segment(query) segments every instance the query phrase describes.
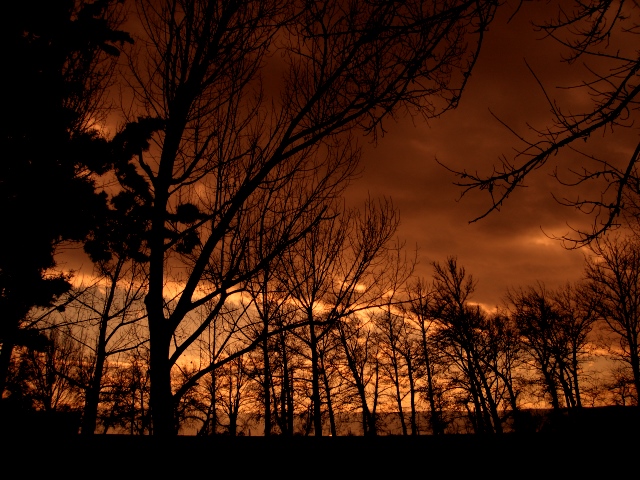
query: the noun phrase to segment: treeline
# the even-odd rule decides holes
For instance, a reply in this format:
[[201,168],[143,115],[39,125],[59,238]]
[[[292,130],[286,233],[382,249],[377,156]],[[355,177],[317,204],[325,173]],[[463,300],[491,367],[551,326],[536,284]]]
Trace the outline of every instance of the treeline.
[[[638,404],[638,327],[634,240],[623,246],[605,241],[585,270],[585,282],[555,292],[538,285],[508,292],[505,308],[491,313],[473,304],[474,280],[454,258],[433,265],[433,278],[415,279],[415,262],[395,237],[399,218],[390,200],[370,198],[355,210],[344,207],[344,191],[361,167],[360,137],[378,140],[387,122],[407,113],[434,119],[457,106],[499,5],[493,0],[376,2],[248,0],[223,2],[192,0],[25,0],[7,5],[3,32],[8,86],[0,142],[0,221],[6,233],[0,236],[0,404],[3,420],[18,419],[18,412],[68,412],[86,435],[110,430],[169,437],[188,427],[203,434],[240,431],[243,414],[259,418],[266,434],[336,433],[341,412],[358,412],[365,435],[381,433],[380,414],[398,411],[402,433],[447,432],[458,414],[467,417],[476,432],[499,432],[518,424],[518,411],[539,401],[556,409],[603,403]],[[582,53],[601,37],[583,34],[582,26],[591,24],[598,33],[611,4],[603,1],[595,10],[577,1],[574,17],[560,19],[553,31],[563,30]],[[611,385],[597,385],[586,373],[601,331],[610,336],[603,351],[615,359]],[[96,269],[83,280],[58,264],[62,248],[82,247]],[[531,169],[526,167],[481,186],[489,192],[498,184],[503,200]],[[621,105],[633,104],[637,89],[626,90],[627,80],[605,78],[615,95],[625,92]],[[580,132],[580,139],[617,122],[627,109],[615,107],[603,122]],[[631,168],[620,178],[607,166],[605,177],[625,189],[634,182]],[[621,212],[621,190],[608,223],[587,240],[602,236]],[[430,419],[426,428],[415,419],[426,410]],[[621,34],[635,33],[623,23],[614,24]],[[615,10],[615,19],[627,20],[626,11]],[[636,62],[629,60],[629,75],[636,75]]]
[[[640,245],[635,237],[603,240],[585,261],[584,280],[552,290],[541,283],[508,290],[502,307],[490,312],[472,301],[476,280],[452,257],[434,264],[431,278],[415,278],[411,262],[393,240],[395,214],[388,204],[368,203],[363,217],[357,211],[337,213],[331,221],[318,224],[309,235],[271,263],[270,267],[238,288],[223,308],[212,309],[206,302],[194,313],[193,324],[211,319],[171,374],[179,430],[200,435],[224,434],[333,435],[344,433],[423,435],[457,432],[496,433],[537,429],[528,410],[539,407],[558,413],[605,405],[637,405],[639,388]],[[8,384],[9,400],[24,408],[50,412],[77,412],[84,431],[151,434],[148,336],[144,303],[147,275],[144,263],[116,261],[101,263],[92,284],[75,287],[60,304],[32,319],[47,337],[41,348],[22,348],[15,352]],[[395,419],[389,432],[389,414]]]

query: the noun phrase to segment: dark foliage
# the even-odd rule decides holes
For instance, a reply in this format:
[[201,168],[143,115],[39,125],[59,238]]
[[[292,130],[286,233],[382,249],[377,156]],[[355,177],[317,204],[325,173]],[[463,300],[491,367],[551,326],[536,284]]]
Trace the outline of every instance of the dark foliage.
[[118,54],[118,46],[131,40],[128,34],[117,29],[119,22],[112,9],[119,1],[101,0],[93,2],[26,0],[5,5],[2,18],[2,40],[5,74],[2,126],[0,145],[4,158],[0,165],[0,221],[5,232],[0,238],[0,338],[3,345],[0,375],[3,387],[8,358],[14,345],[34,336],[16,334],[31,308],[48,306],[71,287],[66,275],[48,273],[56,264],[55,249],[63,242],[82,241],[104,216],[107,208],[105,193],[97,191],[94,175],[104,173],[111,165],[109,144],[91,124],[102,112],[104,95],[112,74],[111,57]]

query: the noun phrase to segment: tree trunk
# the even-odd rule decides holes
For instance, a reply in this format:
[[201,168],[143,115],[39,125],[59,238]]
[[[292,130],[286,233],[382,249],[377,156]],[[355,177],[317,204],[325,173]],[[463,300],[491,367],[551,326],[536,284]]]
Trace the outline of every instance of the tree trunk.
[[270,361],[268,349],[268,338],[266,334],[268,333],[268,325],[266,321],[263,329],[264,339],[262,343],[264,372],[263,381],[262,389],[263,387],[264,403],[264,436],[269,437],[272,432],[271,403],[270,387],[271,383],[271,376]]
[[555,381],[552,376],[552,374],[548,369],[546,365],[542,365],[542,370],[548,392],[551,398],[551,402],[554,412],[558,413],[560,410],[560,405],[558,396],[557,387]]
[[81,428],[81,435],[93,435],[96,429],[97,423],[97,415],[100,399],[100,395],[103,375],[107,356],[106,351],[107,335],[108,323],[110,319],[110,313],[114,298],[120,273],[125,261],[119,258],[111,278],[111,283],[108,296],[101,316],[98,339],[96,347],[96,360],[92,377],[86,393],[86,397]]
[[283,375],[280,395],[281,399],[282,429],[282,434],[288,436],[293,436],[293,395],[292,391],[293,385],[293,372],[289,372],[289,360],[286,345],[286,338],[284,334],[280,334],[280,342],[282,354],[282,361]]
[[579,384],[579,373],[578,375],[579,367],[579,363],[577,355],[577,348],[573,348],[572,356],[572,360],[571,373],[573,378],[576,406],[578,409],[582,409],[581,394]]
[[482,434],[486,432],[483,403],[481,399],[481,394],[475,373],[475,369],[467,351],[466,365],[467,363],[466,373],[468,377],[467,379],[470,393],[474,407],[472,415],[472,423],[476,434]]
[[[81,434],[87,436],[93,435],[97,425],[97,417],[104,366],[106,358],[104,347],[99,341],[93,375],[86,391],[86,396],[81,427]],[[100,338],[104,341],[104,336],[103,332],[107,329],[100,325]]]
[[503,433],[502,422],[498,411],[498,407],[484,372],[480,367],[479,363],[476,359],[476,370],[483,389],[485,393],[484,397],[488,407],[488,412],[492,421],[492,429],[494,433],[501,434]]
[[640,409],[640,360],[638,340],[638,336],[631,333],[633,332],[629,332],[627,336],[627,342],[629,346],[629,363],[630,361],[633,377],[633,381],[636,391],[636,398],[637,404]]
[[[362,418],[363,434],[366,436],[377,436],[377,428],[374,414],[369,409],[367,402],[365,387],[360,376],[354,359],[350,351],[343,331],[339,328],[339,335],[347,361],[348,366],[351,372],[361,404],[362,410]],[[377,394],[377,385],[376,387],[376,396]]]
[[154,436],[165,437],[175,436],[177,432],[171,385],[171,366],[169,360],[170,337],[164,324],[165,320],[162,314],[158,314],[153,308],[148,308],[150,336],[150,363],[150,406],[152,418],[152,427]]
[[414,436],[418,435],[417,421],[416,402],[415,400],[416,394],[413,366],[411,359],[411,352],[409,351],[406,356],[405,355],[408,371],[408,376],[410,392],[410,415],[411,431],[411,435]]
[[331,395],[331,391],[324,363],[324,359],[322,359],[322,374],[324,386],[326,394],[326,400],[329,419],[330,427],[330,432],[331,436],[335,437],[337,436],[337,432],[334,413],[332,403]]
[[288,376],[287,391],[287,426],[289,434],[292,436],[294,432],[294,422],[295,418],[294,405],[294,369],[291,369]]
[[423,353],[424,359],[425,369],[427,377],[427,398],[430,409],[430,422],[433,435],[442,435],[444,430],[440,413],[436,406],[433,376],[431,361],[431,357],[428,346],[426,329],[423,321],[420,321],[420,327]]
[[398,414],[400,422],[402,434],[403,436],[407,436],[408,434],[402,403],[402,399],[400,387],[400,382],[399,373],[396,350],[392,346],[392,364],[394,375],[393,384],[394,382],[396,402],[398,409]]
[[317,437],[322,436],[321,400],[320,393],[320,378],[317,340],[312,312],[308,312],[310,338],[311,358],[312,380],[312,397],[313,415],[314,435]]

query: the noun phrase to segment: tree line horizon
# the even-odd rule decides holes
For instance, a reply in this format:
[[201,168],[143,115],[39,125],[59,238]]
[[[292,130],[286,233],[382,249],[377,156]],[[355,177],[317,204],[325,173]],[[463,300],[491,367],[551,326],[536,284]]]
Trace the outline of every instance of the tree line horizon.
[[[361,165],[358,137],[381,135],[385,123],[410,111],[434,119],[457,106],[499,5],[495,1],[395,2],[293,1],[105,0],[27,1],[8,7],[11,23],[3,33],[14,73],[1,139],[9,156],[0,169],[3,224],[11,226],[0,247],[0,388],[3,419],[16,412],[81,412],[81,434],[118,429],[135,434],[173,436],[190,424],[201,434],[238,433],[238,417],[246,411],[262,422],[265,434],[293,435],[296,419],[304,419],[306,434],[337,433],[336,419],[341,412],[359,412],[364,435],[378,435],[381,412],[396,411],[403,435],[422,433],[416,417],[421,408],[428,412],[430,433],[443,434],[456,416],[465,416],[476,433],[502,433],[507,428],[522,428],[520,414],[529,402],[542,402],[557,411],[599,404],[637,405],[640,388],[639,303],[640,248],[636,237],[612,237],[618,224],[634,225],[637,148],[626,167],[592,158],[601,170],[580,172],[579,184],[595,178],[608,182],[599,200],[569,203],[594,214],[594,231],[576,232],[595,257],[585,262],[585,281],[550,290],[540,283],[507,291],[505,307],[489,313],[472,303],[475,280],[453,256],[432,263],[432,278],[415,276],[416,258],[397,237],[398,211],[388,198],[366,198],[360,208],[346,208],[343,193]],[[459,171],[462,188],[489,191],[496,210],[529,172],[543,165],[555,151],[602,128],[626,124],[636,96],[636,65],[619,52],[612,60],[622,65],[590,94],[595,108],[588,118],[554,111],[558,123],[488,178]],[[592,10],[581,4],[571,21],[543,27],[557,34],[564,27],[593,25],[592,30],[567,30],[574,40],[567,47],[596,55],[614,26],[627,33],[622,12],[605,32],[599,20],[611,7],[604,1]],[[72,274],[58,268],[57,253],[67,245],[81,245],[94,263],[95,283],[72,286]],[[614,361],[605,381],[585,369],[594,358],[595,344]],[[115,115],[121,126],[109,137],[99,127]]]

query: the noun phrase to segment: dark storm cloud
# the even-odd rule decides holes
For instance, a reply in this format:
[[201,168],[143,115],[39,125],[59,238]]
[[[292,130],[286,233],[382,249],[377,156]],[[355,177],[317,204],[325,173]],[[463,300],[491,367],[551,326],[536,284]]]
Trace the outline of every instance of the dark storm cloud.
[[[349,204],[361,205],[367,194],[390,196],[400,211],[401,223],[398,235],[411,249],[418,245],[420,261],[416,274],[429,277],[432,271],[430,261],[445,261],[447,255],[456,255],[461,265],[479,281],[474,299],[490,308],[498,304],[509,287],[542,281],[551,286],[579,279],[582,273],[584,251],[568,251],[549,237],[571,234],[571,227],[586,227],[593,220],[571,209],[560,206],[552,197],[576,196],[576,191],[560,187],[551,174],[555,165],[578,165],[585,159],[571,153],[558,155],[554,162],[528,176],[525,187],[515,192],[502,209],[475,223],[468,222],[485,212],[489,205],[485,192],[472,192],[459,200],[461,189],[453,184],[456,177],[436,162],[436,158],[450,168],[489,173],[502,155],[510,156],[519,145],[516,137],[490,113],[529,139],[534,135],[527,125],[543,128],[552,118],[543,93],[527,65],[532,69],[551,95],[560,97],[566,106],[588,108],[588,99],[581,90],[559,90],[555,87],[579,84],[584,75],[584,66],[578,65],[568,66],[561,61],[563,50],[554,40],[545,38],[533,28],[532,22],[553,18],[556,8],[543,2],[526,2],[510,22],[517,0],[500,9],[486,37],[483,49],[458,108],[428,123],[418,117],[385,122],[386,133],[375,146],[363,139],[363,175],[352,183],[347,192]],[[63,259],[70,268],[89,272],[92,265],[80,249],[66,252]],[[594,147],[590,141],[590,149],[619,150],[622,157],[629,153],[628,146],[604,141]],[[280,69],[272,68],[266,83],[278,81]]]
[[[550,287],[581,278],[584,251],[570,251],[549,237],[572,234],[570,226],[583,227],[593,220],[569,208],[562,207],[552,198],[552,193],[561,198],[576,193],[560,186],[552,175],[555,163],[533,173],[502,209],[475,223],[468,222],[485,212],[489,205],[487,196],[482,192],[473,192],[458,201],[462,189],[453,185],[456,177],[437,163],[436,159],[453,169],[463,169],[488,173],[504,153],[508,158],[519,145],[516,137],[492,116],[491,112],[520,133],[532,137],[528,124],[539,128],[548,124],[551,118],[550,108],[527,63],[553,95],[561,94],[566,105],[585,108],[587,98],[578,90],[556,90],[554,86],[580,83],[583,70],[580,65],[570,68],[561,62],[562,49],[552,39],[543,39],[530,23],[553,15],[552,11],[541,11],[539,2],[524,5],[511,22],[507,23],[514,6],[503,9],[491,28],[482,53],[458,109],[428,124],[418,118],[404,118],[394,125],[387,124],[387,133],[376,146],[366,146],[363,158],[365,169],[363,177],[354,183],[349,192],[350,198],[361,198],[367,193],[390,196],[400,211],[402,222],[399,233],[409,247],[419,245],[421,262],[417,273],[427,276],[431,275],[430,261],[444,261],[448,255],[456,255],[459,261],[479,282],[474,299],[488,307],[497,305],[508,288],[543,281]],[[560,154],[555,162],[584,161]]]

